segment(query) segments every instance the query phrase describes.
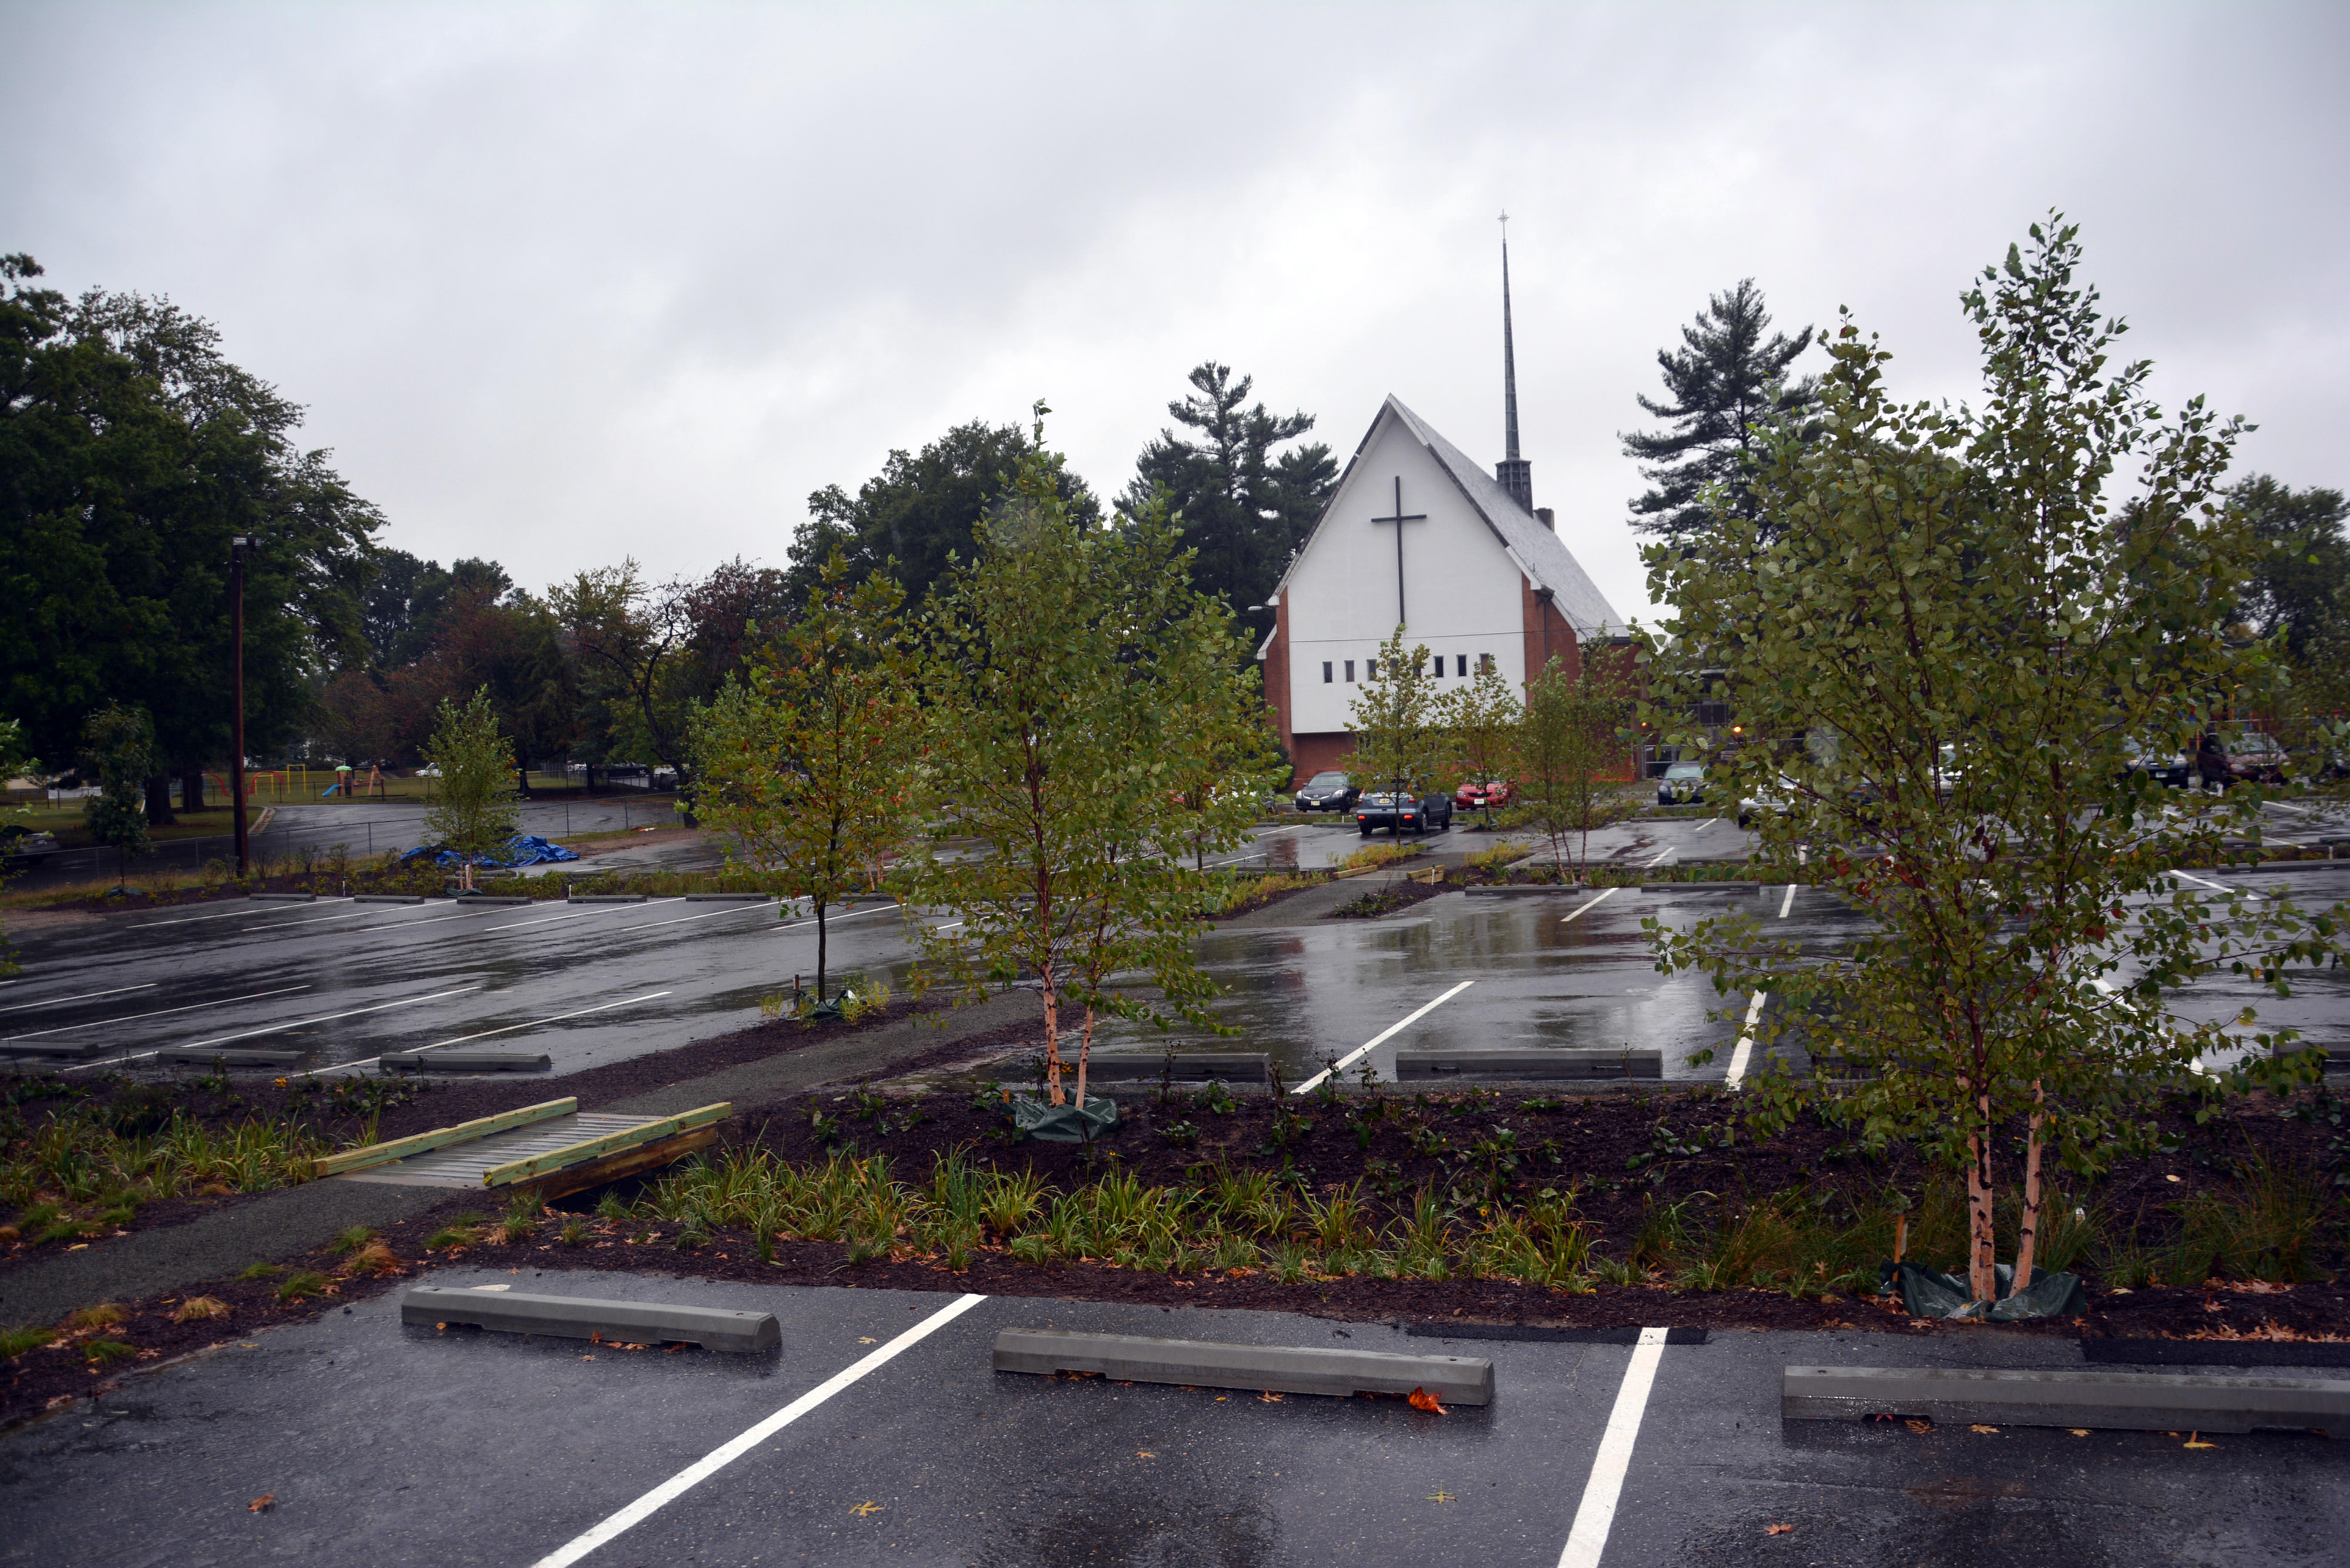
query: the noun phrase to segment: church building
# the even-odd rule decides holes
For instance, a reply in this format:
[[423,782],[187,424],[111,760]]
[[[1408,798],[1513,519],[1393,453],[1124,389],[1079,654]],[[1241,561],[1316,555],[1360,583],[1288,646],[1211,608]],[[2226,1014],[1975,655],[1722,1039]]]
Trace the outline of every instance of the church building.
[[1380,646],[1401,624],[1407,646],[1425,645],[1443,682],[1465,681],[1485,659],[1519,690],[1555,657],[1572,678],[1598,649],[1624,647],[1625,625],[1558,535],[1553,511],[1532,504],[1531,463],[1520,456],[1505,240],[1503,275],[1506,455],[1491,476],[1392,394],[1388,398],[1348,463],[1329,503],[1274,593],[1274,628],[1259,649],[1266,694],[1298,779],[1344,763],[1355,742],[1348,727],[1351,701],[1372,674]]

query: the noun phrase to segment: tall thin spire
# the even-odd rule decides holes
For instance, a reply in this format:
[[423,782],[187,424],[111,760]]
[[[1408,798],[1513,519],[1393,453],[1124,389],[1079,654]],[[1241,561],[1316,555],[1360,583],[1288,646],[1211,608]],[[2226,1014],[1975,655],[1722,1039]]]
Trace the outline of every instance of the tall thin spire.
[[1517,396],[1515,384],[1513,337],[1511,310],[1506,231],[1507,213],[1501,213],[1504,355],[1506,455],[1494,470],[1497,482],[1525,511],[1534,512],[1531,495],[1531,463],[1521,458]]

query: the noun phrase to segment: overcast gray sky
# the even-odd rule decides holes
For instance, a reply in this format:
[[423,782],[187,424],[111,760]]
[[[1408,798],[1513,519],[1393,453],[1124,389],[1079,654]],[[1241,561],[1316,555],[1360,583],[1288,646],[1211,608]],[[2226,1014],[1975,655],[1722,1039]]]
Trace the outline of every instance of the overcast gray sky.
[[2170,401],[2197,391],[2261,424],[2241,458],[2295,484],[2349,485],[2350,8],[2339,5],[380,5],[0,4],[0,248],[34,253],[57,284],[160,293],[221,325],[230,355],[309,407],[308,435],[390,519],[385,541],[429,557],[494,555],[528,587],[633,553],[658,575],[701,572],[735,553],[781,564],[811,489],[869,477],[889,450],[1050,400],[1050,437],[1105,496],[1118,491],[1191,365],[1212,356],[1250,372],[1276,410],[1306,409],[1343,462],[1390,390],[1490,465],[1503,441],[1496,213],[1510,210],[1522,420],[1537,495],[1621,612],[1648,607],[1625,504],[1641,487],[1617,439],[1659,387],[1653,357],[1715,292],[1752,275],[1785,327],[1825,321],[1844,304],[1886,337],[1902,392],[1965,396],[1975,365],[1957,293],[2052,205],[2083,223],[2090,268]]

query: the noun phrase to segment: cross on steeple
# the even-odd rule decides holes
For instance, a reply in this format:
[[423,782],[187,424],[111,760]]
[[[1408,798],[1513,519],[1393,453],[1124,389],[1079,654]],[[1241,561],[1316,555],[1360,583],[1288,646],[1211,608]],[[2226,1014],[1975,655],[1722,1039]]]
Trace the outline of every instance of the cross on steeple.
[[1406,624],[1403,544],[1403,524],[1409,522],[1428,520],[1426,514],[1404,514],[1401,510],[1400,478],[1399,474],[1394,479],[1394,515],[1371,518],[1374,524],[1393,524],[1396,528],[1397,557],[1398,618],[1399,626]]

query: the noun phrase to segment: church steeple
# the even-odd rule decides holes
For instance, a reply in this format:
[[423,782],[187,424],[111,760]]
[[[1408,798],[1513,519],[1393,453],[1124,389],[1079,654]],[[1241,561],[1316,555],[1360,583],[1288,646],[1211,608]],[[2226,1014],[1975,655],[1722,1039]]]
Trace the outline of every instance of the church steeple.
[[1531,463],[1521,458],[1509,283],[1506,230],[1507,214],[1503,212],[1502,252],[1504,355],[1506,456],[1495,468],[1495,477],[1500,485],[1523,509],[1532,514]]

